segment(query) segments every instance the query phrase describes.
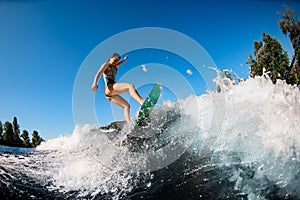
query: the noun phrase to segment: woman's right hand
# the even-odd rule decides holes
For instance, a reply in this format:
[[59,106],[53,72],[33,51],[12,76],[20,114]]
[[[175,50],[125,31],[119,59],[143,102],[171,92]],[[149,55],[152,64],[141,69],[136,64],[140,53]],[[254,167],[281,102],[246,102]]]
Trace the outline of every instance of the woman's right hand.
[[93,84],[91,88],[92,91],[95,92],[96,92],[97,88],[98,90],[98,85],[94,84]]

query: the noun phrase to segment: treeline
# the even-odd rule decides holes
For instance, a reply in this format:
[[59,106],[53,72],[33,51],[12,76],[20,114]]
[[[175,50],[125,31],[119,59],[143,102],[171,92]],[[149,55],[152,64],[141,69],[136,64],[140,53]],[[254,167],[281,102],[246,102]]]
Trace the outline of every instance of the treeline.
[[285,80],[289,84],[296,85],[300,88],[300,19],[297,19],[295,13],[289,7],[285,6],[285,13],[278,13],[281,15],[281,19],[277,22],[283,34],[288,36],[290,40],[293,47],[294,51],[291,62],[289,62],[288,54],[282,47],[279,41],[263,31],[263,36],[262,41],[254,41],[254,57],[250,54],[248,58],[250,66],[250,76],[253,77],[258,75],[259,76],[266,74],[268,75],[274,84],[275,84],[278,79]]
[[39,145],[44,139],[40,137],[37,131],[33,130],[31,141],[29,137],[29,133],[27,130],[23,130],[20,136],[20,127],[17,121],[17,117],[14,117],[12,123],[8,121],[6,121],[3,125],[1,121],[0,122],[0,145],[10,146],[17,147],[27,147],[25,148],[35,147]]

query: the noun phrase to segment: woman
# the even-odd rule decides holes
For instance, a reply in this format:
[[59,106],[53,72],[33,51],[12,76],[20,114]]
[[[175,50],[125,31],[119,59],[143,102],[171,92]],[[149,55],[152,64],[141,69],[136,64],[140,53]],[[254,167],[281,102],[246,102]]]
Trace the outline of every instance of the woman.
[[117,67],[121,65],[123,63],[128,59],[128,56],[125,56],[123,60],[120,60],[120,55],[117,53],[113,53],[110,57],[108,61],[102,65],[95,76],[93,84],[91,88],[95,93],[98,88],[98,84],[97,86],[98,81],[102,74],[103,74],[106,87],[105,88],[105,94],[107,99],[112,102],[120,106],[124,109],[124,115],[127,122],[128,123],[132,122],[131,121],[130,116],[130,106],[128,102],[118,94],[129,92],[132,97],[138,102],[142,105],[144,101],[144,100],[137,92],[132,84],[128,83],[116,83],[115,76],[116,78],[117,72]]

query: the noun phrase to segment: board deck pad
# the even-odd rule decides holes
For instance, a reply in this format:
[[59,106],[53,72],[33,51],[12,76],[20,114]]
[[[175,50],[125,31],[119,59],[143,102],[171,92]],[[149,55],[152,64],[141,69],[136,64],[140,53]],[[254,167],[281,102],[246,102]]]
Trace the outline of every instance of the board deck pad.
[[161,83],[159,82],[157,82],[153,87],[146,98],[139,111],[137,116],[136,125],[139,126],[143,125],[143,124],[148,117],[149,117],[150,113],[157,102],[160,96],[161,90]]

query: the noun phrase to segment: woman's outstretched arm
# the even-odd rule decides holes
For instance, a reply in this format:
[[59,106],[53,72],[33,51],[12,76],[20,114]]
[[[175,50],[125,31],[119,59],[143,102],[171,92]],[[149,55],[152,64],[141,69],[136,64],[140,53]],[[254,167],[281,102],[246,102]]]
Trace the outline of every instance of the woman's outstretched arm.
[[126,55],[123,60],[119,61],[116,65],[116,67],[120,66],[121,64],[125,62],[128,58],[128,56]]

